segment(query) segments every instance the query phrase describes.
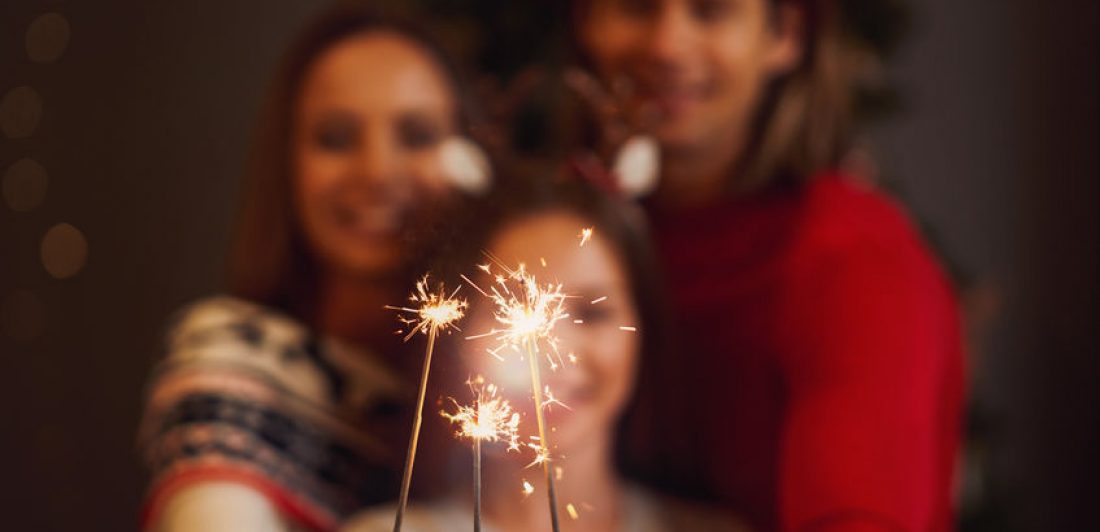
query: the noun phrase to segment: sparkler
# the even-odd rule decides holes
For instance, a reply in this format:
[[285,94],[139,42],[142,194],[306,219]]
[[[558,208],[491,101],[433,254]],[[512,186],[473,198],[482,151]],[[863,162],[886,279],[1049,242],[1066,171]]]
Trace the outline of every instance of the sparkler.
[[[489,254],[489,259],[505,272],[495,275],[493,283],[486,292],[467,278],[463,278],[496,305],[495,319],[501,326],[486,333],[468,338],[493,337],[499,341],[499,345],[489,352],[499,358],[499,352],[506,348],[526,354],[529,361],[534,404],[539,435],[536,462],[542,464],[546,481],[552,528],[554,532],[560,531],[556,495],[551,471],[549,449],[543,413],[544,401],[538,361],[541,345],[548,347],[546,355],[553,368],[561,364],[557,337],[553,335],[555,324],[569,316],[564,309],[565,295],[560,284],[540,285],[521,263],[517,269],[510,269]],[[491,266],[487,264],[479,268],[491,275]]]
[[457,437],[471,439],[473,445],[474,467],[474,532],[481,532],[481,443],[485,442],[508,441],[508,450],[519,450],[518,436],[519,414],[513,411],[507,400],[496,396],[497,388],[491,384],[486,385],[483,377],[479,376],[471,382],[467,383],[475,393],[475,403],[471,406],[460,405],[452,399],[457,411],[453,414],[446,411],[441,412],[442,416],[452,422],[459,425]]
[[593,228],[589,227],[587,228],[583,228],[578,236],[580,238],[580,242],[579,246],[582,247],[591,239],[593,232]]
[[423,407],[435,341],[438,333],[452,328],[457,329],[455,322],[463,316],[467,305],[466,301],[455,298],[458,288],[448,296],[441,283],[436,292],[429,291],[427,274],[416,285],[415,291],[409,296],[409,301],[417,307],[406,307],[386,306],[385,308],[409,314],[409,316],[400,316],[398,320],[411,327],[405,338],[406,342],[419,332],[427,335],[428,339],[420,383],[412,431],[406,457],[398,507],[395,519],[394,532],[400,532],[404,513],[406,509],[413,468],[423,416]]

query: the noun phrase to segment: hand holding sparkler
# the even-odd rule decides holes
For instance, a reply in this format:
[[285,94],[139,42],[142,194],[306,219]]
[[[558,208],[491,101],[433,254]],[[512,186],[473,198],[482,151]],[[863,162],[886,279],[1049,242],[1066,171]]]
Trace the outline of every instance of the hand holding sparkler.
[[457,329],[455,322],[463,316],[467,305],[466,301],[455,298],[457,289],[448,296],[440,283],[437,292],[429,292],[427,274],[416,285],[416,291],[408,298],[417,308],[388,306],[384,308],[411,314],[413,317],[403,316],[399,318],[402,323],[412,326],[405,338],[406,342],[418,332],[428,335],[428,339],[411,436],[405,463],[401,487],[399,503],[395,519],[394,532],[399,532],[407,503],[413,467],[423,415],[423,407],[435,341],[439,332],[452,328]]

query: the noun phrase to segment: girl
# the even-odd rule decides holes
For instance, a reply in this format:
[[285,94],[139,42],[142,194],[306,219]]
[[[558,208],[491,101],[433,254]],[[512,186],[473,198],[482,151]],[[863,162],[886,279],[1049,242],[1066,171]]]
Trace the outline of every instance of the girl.
[[[740,527],[726,515],[656,495],[625,479],[616,465],[620,445],[615,432],[624,413],[646,419],[650,414],[649,405],[633,402],[634,389],[652,379],[646,365],[663,346],[662,311],[648,239],[640,213],[584,185],[546,185],[541,192],[524,197],[505,193],[491,204],[501,209],[480,234],[473,230],[469,242],[488,253],[476,257],[482,263],[487,255],[514,269],[521,263],[541,283],[561,283],[567,296],[565,310],[570,316],[555,328],[562,365],[555,369],[540,355],[542,379],[553,395],[546,410],[551,463],[555,470],[558,505],[563,530],[591,531],[736,530]],[[527,467],[533,458],[532,452],[510,453],[501,445],[483,445],[483,530],[550,530],[550,519],[541,467]],[[450,395],[460,402],[467,402],[471,393],[460,382],[477,374],[502,388],[504,396],[522,416],[523,438],[536,433],[528,362],[506,348],[500,361],[485,352],[497,344],[491,337],[456,341],[449,350],[458,352],[459,367],[450,369]],[[403,527],[411,532],[469,530],[473,519],[469,461],[456,468],[450,495],[438,502],[411,507]],[[474,336],[500,325],[493,317],[494,305],[470,289],[470,313],[461,324],[462,336]],[[391,530],[395,511],[390,507],[366,513],[352,522],[347,531]],[[481,287],[491,287],[494,281],[490,273],[470,277]],[[454,449],[457,457],[468,457],[471,449],[464,440]],[[454,440],[442,418],[435,426],[445,428],[433,436]],[[592,228],[592,237],[581,246],[581,229]],[[524,481],[529,482],[535,492],[523,495]],[[466,270],[478,271],[470,261]],[[495,263],[492,274],[502,272]]]

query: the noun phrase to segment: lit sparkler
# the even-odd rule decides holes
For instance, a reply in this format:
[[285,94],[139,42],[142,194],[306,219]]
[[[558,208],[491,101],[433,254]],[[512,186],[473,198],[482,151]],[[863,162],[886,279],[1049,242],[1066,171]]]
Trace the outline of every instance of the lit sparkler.
[[580,238],[580,242],[579,246],[582,247],[591,239],[593,232],[593,228],[589,227],[587,228],[583,228],[578,236]]
[[449,296],[445,292],[441,283],[438,287],[438,292],[429,292],[428,278],[426,274],[416,285],[416,291],[409,296],[410,304],[419,305],[415,308],[386,305],[385,308],[411,314],[411,316],[399,316],[399,322],[411,327],[404,338],[407,341],[418,332],[428,334],[430,338],[434,328],[435,333],[452,328],[458,329],[454,323],[463,316],[467,307],[467,301],[456,298],[458,287]]
[[[544,351],[552,367],[561,366],[561,358],[558,352],[558,339],[553,333],[556,323],[569,317],[563,308],[567,295],[562,293],[562,286],[553,284],[540,285],[534,276],[528,272],[522,264],[516,269],[509,268],[490,255],[490,260],[504,272],[493,276],[493,283],[486,291],[465,277],[466,281],[496,304],[495,318],[499,325],[486,333],[467,338],[492,337],[499,341],[498,346],[489,352],[500,359],[500,351],[506,349],[525,354],[529,361],[534,404],[539,436],[536,444],[528,444],[537,451],[534,464],[541,464],[544,470],[553,532],[559,532],[559,524],[554,479],[551,473],[549,448],[543,413],[544,404],[538,357]],[[487,264],[479,267],[492,276],[491,266]]]
[[468,384],[475,393],[475,403],[470,406],[460,405],[452,399],[456,410],[453,414],[446,411],[441,412],[442,416],[452,422],[459,425],[457,437],[470,439],[473,443],[474,469],[474,532],[481,532],[481,442],[507,441],[509,451],[519,450],[518,434],[519,414],[513,411],[507,400],[497,396],[497,389],[495,385],[485,383],[483,377],[479,376]]
[[435,292],[429,290],[427,274],[416,285],[416,290],[410,295],[409,300],[415,307],[405,307],[387,306],[385,308],[411,314],[398,319],[410,328],[405,338],[406,342],[419,332],[427,335],[428,339],[419,388],[413,426],[406,457],[398,507],[395,519],[394,532],[400,532],[407,503],[411,479],[423,415],[423,408],[434,346],[438,333],[452,328],[457,329],[455,322],[463,316],[467,305],[466,301],[455,298],[458,288],[448,295],[441,283]]

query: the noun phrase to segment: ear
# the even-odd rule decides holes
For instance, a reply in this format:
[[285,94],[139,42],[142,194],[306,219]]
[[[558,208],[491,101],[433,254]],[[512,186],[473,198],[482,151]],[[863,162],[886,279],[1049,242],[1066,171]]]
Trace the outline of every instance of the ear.
[[806,38],[805,32],[806,24],[806,16],[805,9],[793,1],[780,1],[774,14],[775,18],[772,25],[772,43],[765,59],[768,69],[776,76],[782,76],[794,70],[802,60],[805,52]]

